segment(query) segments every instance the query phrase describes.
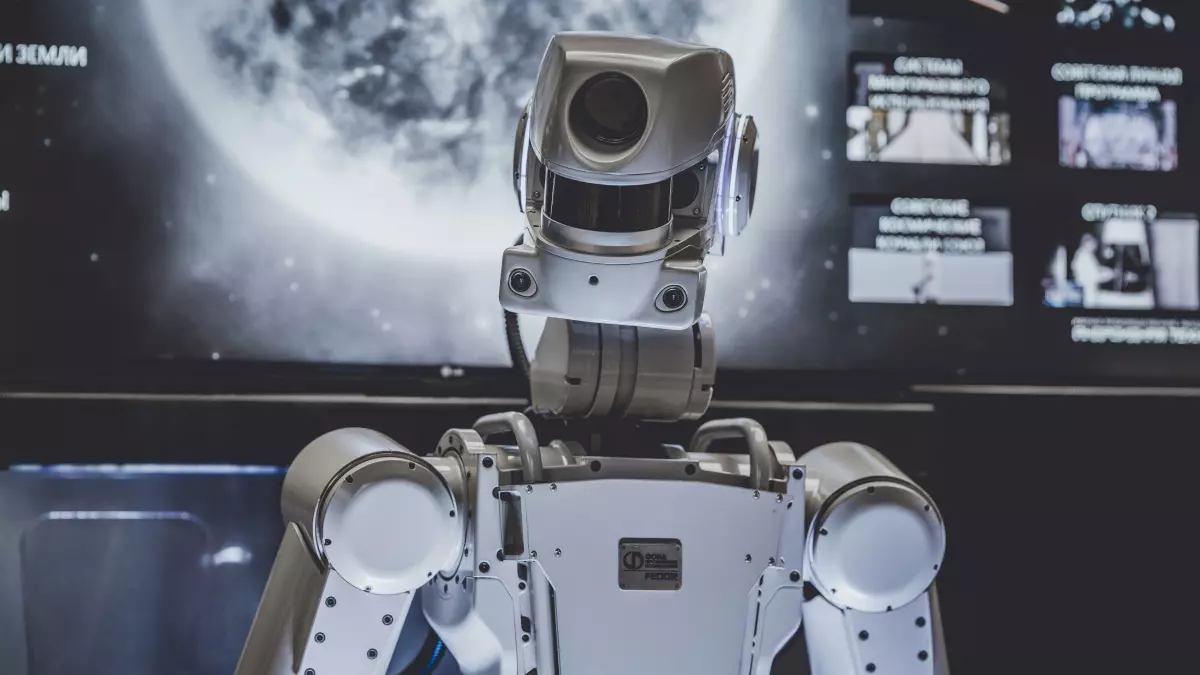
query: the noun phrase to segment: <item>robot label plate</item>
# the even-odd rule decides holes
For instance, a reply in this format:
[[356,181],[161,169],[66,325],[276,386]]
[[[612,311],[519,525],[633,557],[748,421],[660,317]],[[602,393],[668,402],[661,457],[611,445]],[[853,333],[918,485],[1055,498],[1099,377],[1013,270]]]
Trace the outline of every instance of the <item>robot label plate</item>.
[[674,591],[680,589],[682,584],[682,549],[680,539],[627,539],[620,540],[618,554],[619,586],[625,590]]

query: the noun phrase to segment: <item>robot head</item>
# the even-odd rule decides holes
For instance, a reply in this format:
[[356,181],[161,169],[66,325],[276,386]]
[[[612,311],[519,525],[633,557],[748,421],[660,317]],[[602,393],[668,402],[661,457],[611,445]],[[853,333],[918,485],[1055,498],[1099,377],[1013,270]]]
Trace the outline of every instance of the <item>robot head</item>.
[[728,53],[718,49],[652,37],[589,33],[563,33],[553,37],[542,60],[535,91],[517,128],[513,178],[519,203],[529,222],[522,243],[505,251],[500,296],[505,310],[591,322],[678,329],[692,327],[700,318],[705,286],[704,256],[709,252],[722,253],[725,239],[744,230],[752,208],[757,166],[757,131],[752,118],[736,114],[733,62]]

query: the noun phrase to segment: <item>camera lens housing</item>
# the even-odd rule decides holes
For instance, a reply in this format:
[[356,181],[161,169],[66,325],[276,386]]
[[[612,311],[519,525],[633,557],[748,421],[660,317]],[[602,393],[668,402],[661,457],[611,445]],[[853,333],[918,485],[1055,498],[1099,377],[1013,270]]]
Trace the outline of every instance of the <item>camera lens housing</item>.
[[631,146],[642,138],[646,130],[648,118],[648,105],[646,97],[640,86],[629,76],[616,72],[604,72],[589,78],[576,92],[569,108],[569,118],[572,129],[582,138],[608,148],[622,148]]
[[527,297],[533,296],[537,290],[536,283],[531,275],[527,270],[518,268],[514,270],[509,274],[508,283],[510,290],[518,296]]
[[684,288],[678,285],[670,285],[662,290],[659,294],[655,304],[658,310],[664,312],[674,312],[684,307],[687,303],[687,294]]

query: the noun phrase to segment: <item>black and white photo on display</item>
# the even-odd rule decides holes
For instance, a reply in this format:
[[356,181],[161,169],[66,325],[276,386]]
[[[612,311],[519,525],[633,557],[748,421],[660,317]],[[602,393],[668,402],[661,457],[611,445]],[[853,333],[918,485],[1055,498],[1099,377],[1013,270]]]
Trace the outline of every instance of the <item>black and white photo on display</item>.
[[1009,212],[1004,208],[973,203],[968,199],[856,197],[851,208],[853,244],[848,253],[849,299],[853,303],[1007,306],[1013,304],[1013,256],[1011,250]]
[[1163,66],[1121,63],[1081,63],[1059,62],[1051,66],[1050,73],[1061,93],[1058,100],[1059,144],[1059,164],[1064,167],[1078,169],[1118,169],[1158,172],[1176,171],[1180,163],[1179,141],[1181,116],[1179,94],[1185,80],[1184,68],[1173,65]]
[[1178,165],[1178,131],[1177,106],[1174,101],[1146,102],[1117,102],[1101,103],[1077,100],[1071,97],[1061,97],[1060,102],[1060,165],[1071,168],[1122,169],[1145,171],[1174,171]]
[[1200,310],[1200,221],[1192,214],[1159,214],[1155,207],[1142,205],[1097,205],[1079,221],[1068,223],[1057,233],[1044,270],[1044,304],[1050,307],[1114,310]]
[[846,111],[847,141],[846,158],[856,162],[869,162],[996,166],[1011,163],[1010,117],[1005,107],[1004,84],[995,79],[974,74],[967,62],[960,58],[864,54],[851,56],[851,101]]

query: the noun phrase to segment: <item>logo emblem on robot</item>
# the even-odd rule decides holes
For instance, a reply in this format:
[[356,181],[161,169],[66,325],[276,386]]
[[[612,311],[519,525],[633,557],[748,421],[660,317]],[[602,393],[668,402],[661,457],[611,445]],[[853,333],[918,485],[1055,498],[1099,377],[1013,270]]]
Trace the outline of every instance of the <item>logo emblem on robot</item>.
[[619,587],[625,590],[680,590],[682,580],[682,545],[677,539],[623,539],[620,544],[618,558],[619,562],[618,575]]

